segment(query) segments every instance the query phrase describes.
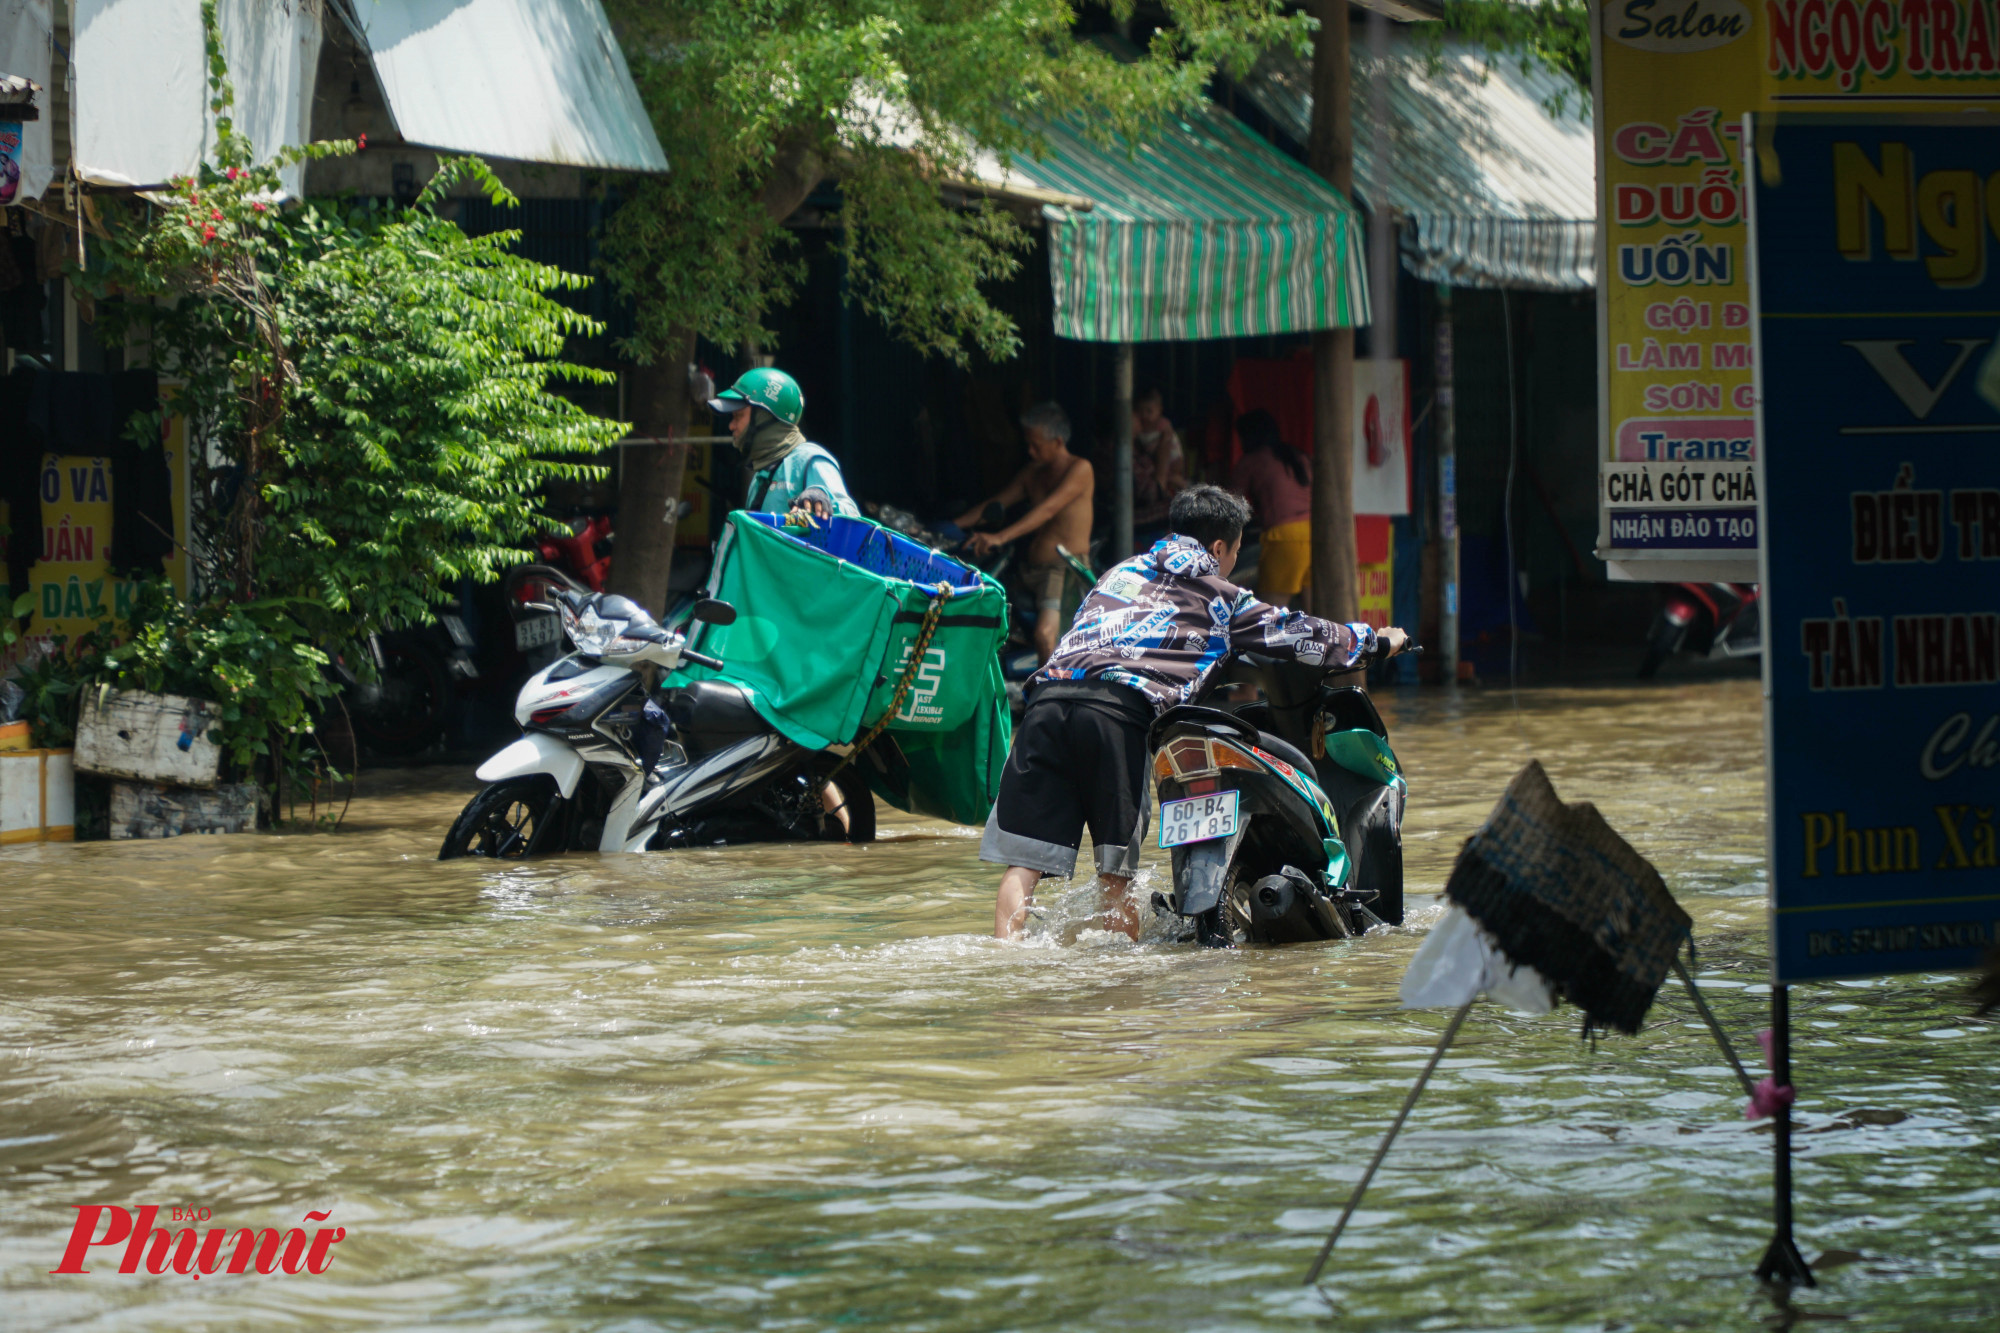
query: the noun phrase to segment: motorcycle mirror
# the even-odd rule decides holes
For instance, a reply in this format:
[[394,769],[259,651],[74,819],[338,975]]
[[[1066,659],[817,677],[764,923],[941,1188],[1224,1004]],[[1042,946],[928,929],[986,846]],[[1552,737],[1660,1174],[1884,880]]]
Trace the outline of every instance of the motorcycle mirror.
[[695,603],[690,613],[692,619],[710,624],[725,626],[733,624],[737,618],[736,608],[727,603],[713,598],[704,598]]

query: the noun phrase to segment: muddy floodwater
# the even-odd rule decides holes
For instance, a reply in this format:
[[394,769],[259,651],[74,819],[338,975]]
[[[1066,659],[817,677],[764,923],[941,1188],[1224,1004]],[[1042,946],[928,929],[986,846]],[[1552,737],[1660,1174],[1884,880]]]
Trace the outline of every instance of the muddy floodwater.
[[[1766,1016],[1760,702],[1754,680],[1616,688],[1379,696],[1410,779],[1411,925],[1350,942],[1216,953],[1083,931],[1058,893],[1040,937],[1013,947],[990,940],[994,875],[976,860],[977,832],[896,816],[872,847],[749,848],[495,865],[431,859],[471,779],[439,769],[375,780],[340,834],[12,848],[0,853],[0,1329],[1355,1329],[1754,1329],[1833,1320],[1868,1331],[2000,1328],[2000,1027],[1969,1020],[1960,977],[1934,975],[1796,990],[1800,1243],[1823,1283],[1779,1305],[1747,1276],[1769,1235],[1769,1145],[1683,995],[1665,991],[1640,1036],[1580,1043],[1574,1010],[1532,1019],[1478,1006],[1316,1291],[1300,1284],[1310,1257],[1448,1016],[1396,1008],[1395,990],[1458,847],[1523,760],[1539,756],[1566,799],[1590,798],[1657,865],[1696,921],[1701,985],[1746,1049]],[[116,1248],[84,1275],[53,1276],[79,1204],[209,1208],[217,1225],[287,1228],[322,1210],[347,1231],[321,1275],[119,1276]]]

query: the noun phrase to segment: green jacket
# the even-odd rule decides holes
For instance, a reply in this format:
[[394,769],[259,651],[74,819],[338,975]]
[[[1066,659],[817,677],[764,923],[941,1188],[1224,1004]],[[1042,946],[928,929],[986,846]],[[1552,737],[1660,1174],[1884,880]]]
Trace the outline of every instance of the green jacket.
[[753,473],[749,482],[746,508],[755,511],[783,514],[790,509],[794,500],[808,488],[818,486],[830,496],[835,514],[858,518],[861,512],[847,490],[838,462],[831,453],[819,445],[807,442],[796,446],[774,466]]

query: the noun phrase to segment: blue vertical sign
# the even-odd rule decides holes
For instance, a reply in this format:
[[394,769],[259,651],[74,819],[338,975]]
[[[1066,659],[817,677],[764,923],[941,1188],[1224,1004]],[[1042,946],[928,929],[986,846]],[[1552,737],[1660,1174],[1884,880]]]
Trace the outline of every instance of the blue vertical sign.
[[1751,130],[1752,274],[1763,476],[1759,499],[1767,647],[1765,662],[1774,968],[1778,982],[1967,967],[2000,935],[2000,331],[2000,129],[1987,117],[1758,116]]

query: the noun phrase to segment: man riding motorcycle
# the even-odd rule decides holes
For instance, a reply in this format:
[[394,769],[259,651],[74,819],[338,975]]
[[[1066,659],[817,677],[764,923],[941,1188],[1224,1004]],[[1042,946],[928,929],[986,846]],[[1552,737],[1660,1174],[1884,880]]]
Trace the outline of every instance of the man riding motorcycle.
[[762,367],[749,370],[707,404],[711,410],[729,417],[730,433],[752,471],[745,509],[786,515],[798,510],[823,519],[834,514],[859,518],[860,511],[845,485],[838,461],[828,450],[807,440],[799,428],[803,413],[803,392],[791,376],[774,368]]

